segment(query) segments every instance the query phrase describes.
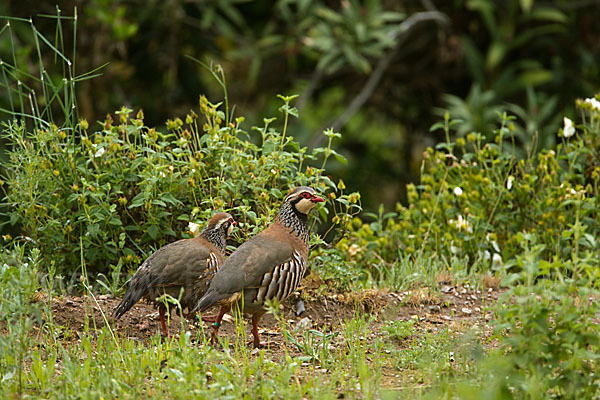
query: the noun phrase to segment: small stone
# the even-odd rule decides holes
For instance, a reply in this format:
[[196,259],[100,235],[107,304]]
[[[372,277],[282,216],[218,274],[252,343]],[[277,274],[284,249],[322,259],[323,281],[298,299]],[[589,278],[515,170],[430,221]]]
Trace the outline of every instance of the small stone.
[[234,321],[234,317],[228,314],[226,314],[224,315],[222,320],[227,322],[231,322],[230,323]]
[[472,310],[468,308],[462,308],[461,310],[463,314],[468,315],[472,314]]
[[301,300],[299,300],[295,305],[296,315],[299,316],[303,313],[305,312],[305,305],[303,301]]

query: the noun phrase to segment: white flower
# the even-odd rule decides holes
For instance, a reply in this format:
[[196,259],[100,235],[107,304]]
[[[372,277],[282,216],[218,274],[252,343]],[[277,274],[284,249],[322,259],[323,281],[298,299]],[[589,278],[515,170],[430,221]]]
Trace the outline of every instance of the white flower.
[[458,215],[457,220],[448,220],[449,224],[454,225],[457,229],[462,230],[463,228],[466,232],[471,233],[473,232],[471,223],[461,215]]
[[500,252],[499,246],[498,246],[497,242],[492,240],[491,242],[492,246],[493,247],[495,251]]
[[593,110],[600,111],[600,101],[594,98],[588,98],[583,101],[586,103],[591,104]]
[[490,242],[493,248],[496,252],[500,252],[499,246],[495,240],[492,240],[491,235],[492,234],[488,233],[486,235],[486,241]]
[[463,194],[463,190],[459,187],[455,187],[454,191],[453,191],[456,196],[461,196]]
[[575,126],[574,128],[573,123],[569,118],[565,117],[563,118],[564,124],[563,131],[563,135],[565,138],[569,138],[575,134]]
[[454,245],[454,241],[452,241],[450,245],[450,249],[451,253],[456,255],[457,254],[459,253],[459,248]]
[[483,251],[479,250],[478,253],[478,257],[484,261],[488,261],[490,259],[491,255],[491,253],[487,250]]
[[95,158],[101,157],[105,152],[105,149],[102,147],[100,147],[96,152],[94,155]]
[[200,232],[200,225],[196,223],[192,222],[189,222],[188,226],[188,230],[195,236]]
[[492,269],[498,269],[503,265],[503,261],[501,255],[497,253],[494,253],[492,259]]
[[511,189],[513,186],[514,177],[513,176],[509,176],[507,180],[506,186],[507,190],[511,190]]

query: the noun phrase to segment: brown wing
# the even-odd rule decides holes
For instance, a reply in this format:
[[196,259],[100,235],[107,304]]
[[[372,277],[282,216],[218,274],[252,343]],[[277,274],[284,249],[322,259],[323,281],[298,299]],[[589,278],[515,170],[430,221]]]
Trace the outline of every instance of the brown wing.
[[240,246],[225,262],[223,266],[215,275],[206,294],[198,304],[197,309],[204,309],[245,289],[261,287],[265,276],[279,266],[291,262],[294,257],[294,249],[289,241],[281,240],[276,240],[272,237],[261,233]]
[[117,319],[133,306],[140,298],[148,293],[156,293],[158,289],[176,286],[183,287],[192,287],[207,270],[208,262],[211,258],[211,253],[207,246],[195,239],[183,239],[165,246],[159,249],[144,261],[138,269],[129,283],[129,287],[123,299],[114,312]]

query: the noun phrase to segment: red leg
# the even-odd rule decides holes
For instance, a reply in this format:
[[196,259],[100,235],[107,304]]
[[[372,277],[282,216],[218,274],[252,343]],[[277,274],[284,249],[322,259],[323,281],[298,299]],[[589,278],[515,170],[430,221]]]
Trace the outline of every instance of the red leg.
[[[202,316],[201,319],[202,321],[211,323],[216,322],[217,318],[217,315],[205,315],[207,316]],[[185,315],[185,318],[190,322],[195,322],[196,318],[196,314],[194,313],[189,313]]]
[[261,343],[260,340],[258,329],[258,324],[260,317],[259,315],[255,314],[252,317],[252,329],[251,331],[253,335],[253,346],[256,348],[262,348],[267,347],[267,343]]
[[165,313],[165,307],[161,305],[159,307],[159,315],[161,324],[162,332],[163,336],[168,337],[170,337],[169,336],[166,324]]
[[202,321],[207,322],[216,322],[218,316],[216,315],[206,315],[201,317]]
[[215,342],[217,341],[218,333],[218,331],[221,325],[222,320],[225,314],[229,309],[229,307],[223,306],[222,305],[216,318],[214,322],[211,326],[213,330],[212,335],[212,341]]

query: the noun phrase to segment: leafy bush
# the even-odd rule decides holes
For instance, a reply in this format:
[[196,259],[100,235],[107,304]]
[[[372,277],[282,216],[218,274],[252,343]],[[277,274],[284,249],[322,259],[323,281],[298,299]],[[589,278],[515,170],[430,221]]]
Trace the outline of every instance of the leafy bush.
[[599,312],[598,297],[599,260],[595,254],[568,261],[555,260],[551,262],[542,258],[544,245],[538,242],[536,236],[531,234],[523,235],[519,234],[518,239],[522,247],[522,254],[515,259],[521,271],[506,276],[503,282],[509,289],[500,297],[496,312],[496,318],[492,323],[498,345],[487,354],[481,354],[472,361],[469,374],[458,379],[446,380],[429,394],[431,398],[452,397],[467,399],[494,398],[510,399],[583,398],[597,398],[600,391],[600,379],[598,375],[600,364],[600,334],[596,320]]
[[[600,332],[595,321],[598,315],[598,291],[594,288],[599,276],[598,270],[599,264],[596,256],[566,262],[558,260],[552,263],[539,258],[544,246],[537,243],[534,235],[518,235],[525,252],[517,258],[521,273],[508,275],[504,282],[511,288],[500,298],[495,329],[496,334],[500,339],[499,355],[506,358],[509,383],[516,398],[535,397],[543,394],[569,398],[591,398],[597,396],[600,388],[600,380],[597,375],[600,358]],[[556,276],[555,280],[544,279],[551,275]],[[515,279],[521,284],[515,285]]]
[[[340,135],[328,130],[329,146],[309,152],[286,134],[288,116],[297,113],[289,104],[293,97],[281,97],[285,103],[281,108],[285,119],[281,133],[270,126],[275,119],[266,119],[263,126],[251,128],[258,138],[242,129],[243,116],[233,120],[227,107],[211,103],[201,95],[199,114],[191,110],[184,121],[178,118],[167,121],[165,133],[145,126],[143,113],[124,108],[116,113],[116,119],[109,115],[94,131],[84,119],[73,130],[61,129],[54,125],[28,132],[24,123],[15,121],[5,126],[4,133],[12,144],[6,168],[7,200],[11,207],[11,222],[22,227],[23,234],[29,236],[41,250],[44,258],[55,260],[59,273],[74,273],[83,262],[90,272],[109,273],[111,265],[116,268],[137,266],[151,247],[158,247],[179,238],[190,221],[206,222],[217,210],[230,210],[241,226],[236,240],[242,241],[262,229],[272,220],[289,188],[299,185],[311,185],[327,196],[333,208],[332,221],[349,221],[347,213],[360,210],[358,194],[344,195],[343,183],[336,184],[323,174],[330,155],[344,161],[331,147],[332,140]],[[318,218],[325,221],[328,211],[325,207]],[[320,167],[312,167],[311,162],[320,162]]]
[[36,249],[32,249],[27,256],[24,246],[16,246],[11,250],[4,248],[0,252],[0,327],[7,332],[0,335],[0,379],[3,383],[0,393],[9,392],[22,394],[26,381],[25,374],[25,367],[31,358],[29,350],[35,340],[31,333],[33,325],[41,322],[40,308],[32,301],[35,293],[39,287],[37,276],[40,266],[40,252]]
[[500,127],[495,131],[495,142],[486,142],[482,134],[472,132],[465,137],[450,141],[451,132],[460,127],[462,121],[452,120],[447,113],[444,120],[431,129],[442,129],[446,135],[447,141],[425,151],[420,185],[408,185],[408,206],[397,205],[395,213],[372,215],[374,221],[368,224],[357,218],[351,224],[352,234],[339,243],[338,248],[345,261],[360,266],[369,266],[371,273],[378,274],[381,269],[378,265],[390,265],[406,256],[417,257],[433,255],[449,260],[448,265],[456,264],[451,260],[464,259],[468,269],[473,265],[486,270],[505,271],[516,265],[512,260],[522,250],[518,233],[535,235],[539,243],[545,243],[541,257],[567,260],[579,252],[588,251],[597,253],[600,230],[597,223],[599,204],[597,195],[600,176],[600,109],[596,100],[577,101],[585,117],[580,125],[572,126],[570,121],[559,132],[562,142],[553,150],[546,150],[520,159],[516,157],[514,147],[510,145],[513,132],[512,116],[501,114]]

